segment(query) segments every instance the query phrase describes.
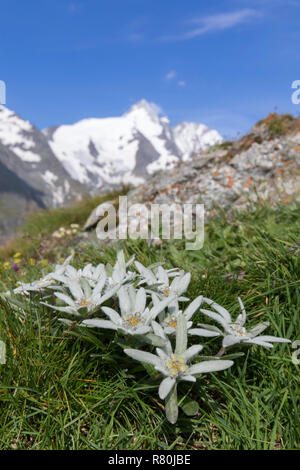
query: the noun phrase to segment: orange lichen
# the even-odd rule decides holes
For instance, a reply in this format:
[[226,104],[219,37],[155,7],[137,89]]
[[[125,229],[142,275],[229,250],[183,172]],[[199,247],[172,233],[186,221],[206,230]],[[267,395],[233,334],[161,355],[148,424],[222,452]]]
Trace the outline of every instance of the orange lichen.
[[243,184],[243,187],[246,188],[252,185],[253,183],[252,178],[251,180],[251,176],[248,176],[248,180]]
[[230,188],[232,188],[233,184],[233,180],[232,176],[229,175],[227,179],[227,186]]

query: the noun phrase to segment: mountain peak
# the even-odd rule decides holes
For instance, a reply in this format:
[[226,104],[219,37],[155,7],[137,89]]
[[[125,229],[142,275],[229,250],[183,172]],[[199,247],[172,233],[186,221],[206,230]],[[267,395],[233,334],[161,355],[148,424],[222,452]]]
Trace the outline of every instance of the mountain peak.
[[142,99],[133,105],[132,105],[128,112],[125,113],[125,116],[137,116],[142,114],[147,115],[154,121],[159,121],[162,111],[160,107],[156,104],[148,101],[144,99]]

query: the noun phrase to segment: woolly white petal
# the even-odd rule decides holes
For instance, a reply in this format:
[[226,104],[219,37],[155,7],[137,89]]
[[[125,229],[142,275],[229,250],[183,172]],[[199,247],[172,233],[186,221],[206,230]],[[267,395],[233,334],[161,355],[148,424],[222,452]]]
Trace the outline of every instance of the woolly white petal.
[[222,333],[211,331],[213,330],[209,330],[198,328],[194,328],[196,329],[190,329],[188,330],[188,334],[197,336],[208,337],[214,337],[222,335],[220,334]]
[[246,343],[259,345],[260,346],[266,347],[271,349],[273,348],[273,344],[254,338],[255,339],[250,339],[246,341]]
[[223,307],[218,304],[212,300],[207,298],[203,298],[203,302],[204,301],[218,312],[227,322],[231,323],[232,321],[230,313]]
[[176,382],[176,381],[174,378],[170,377],[166,377],[161,383],[159,387],[159,396],[161,399],[165,399],[169,393],[170,393],[174,386]]
[[136,360],[154,365],[155,366],[161,367],[162,366],[161,359],[157,356],[153,354],[143,351],[135,349],[124,349],[124,351],[127,355]]
[[131,304],[129,295],[126,287],[121,287],[118,293],[120,307],[122,316],[128,315],[131,311]]
[[200,311],[206,315],[219,323],[226,329],[228,328],[228,324],[226,320],[221,315],[205,309],[201,309]]
[[159,265],[157,272],[157,277],[158,281],[162,283],[167,286],[169,285],[169,278],[167,272],[160,266]]
[[142,312],[145,310],[146,302],[146,293],[144,288],[140,288],[137,292],[136,296],[135,307],[135,311],[138,312]]
[[164,339],[165,339],[165,336],[164,331],[160,324],[155,321],[153,321],[152,320],[151,325],[153,329],[154,334]]
[[90,326],[98,328],[111,329],[115,330],[119,327],[112,322],[107,320],[97,319],[90,319],[88,320],[84,320],[81,324]]
[[193,345],[184,352],[182,356],[187,361],[191,360],[194,357],[203,349],[203,346],[201,345]]
[[247,333],[249,336],[253,338],[263,332],[270,324],[269,322],[263,322],[248,330]]
[[156,351],[157,353],[163,361],[167,361],[169,358],[169,357],[164,350],[160,348],[156,348]]
[[140,262],[136,261],[134,264],[139,272],[145,279],[147,283],[147,284],[151,284],[156,283],[156,279],[152,271],[144,267]]
[[185,373],[182,377],[181,375],[181,380],[191,382],[196,382],[196,378],[194,376],[190,375],[185,375]]
[[247,340],[247,337],[243,338],[241,335],[240,337],[232,335],[226,335],[223,340],[222,345],[225,348],[241,342],[243,342],[243,340]]
[[203,300],[203,296],[199,296],[193,301],[191,303],[186,309],[184,312],[184,314],[187,320],[190,320],[191,318],[201,305]]
[[265,335],[267,336],[259,336],[255,338],[255,340],[259,339],[260,340],[270,342],[290,343],[292,342],[288,339],[283,338],[279,337],[271,336]]
[[174,296],[170,296],[161,301],[153,307],[152,308],[150,311],[150,318],[153,320],[155,320],[156,316],[161,312],[173,301],[175,297]]
[[106,281],[106,274],[103,274],[100,279],[97,283],[94,289],[93,293],[97,294],[102,292],[104,286]]
[[151,328],[152,327],[144,325],[146,326],[141,326],[136,328],[135,330],[131,330],[131,334],[133,334],[142,335],[147,333],[151,331]]
[[73,299],[65,294],[59,292],[55,292],[56,297],[63,301],[67,304],[75,308],[76,308],[76,305]]
[[78,281],[76,280],[70,280],[67,284],[67,286],[71,292],[74,297],[79,300],[80,299],[84,296],[83,293],[83,291]]
[[246,313],[245,308],[242,301],[240,297],[238,297],[238,299],[242,313],[239,319],[239,322],[242,327],[245,324],[246,320]]
[[122,320],[120,316],[116,311],[109,307],[102,307],[103,312],[107,315],[112,322],[118,325],[120,325],[122,322]]
[[218,371],[226,369],[232,366],[233,365],[233,361],[227,360],[213,360],[209,361],[204,361],[191,366],[187,371],[188,374],[191,375],[203,373],[206,373]]
[[177,290],[179,294],[180,295],[186,291],[189,285],[191,279],[191,275],[189,272],[182,277],[181,278],[177,277],[174,279],[171,285],[171,290],[174,283],[175,284],[176,282],[176,288],[174,284],[174,290]]

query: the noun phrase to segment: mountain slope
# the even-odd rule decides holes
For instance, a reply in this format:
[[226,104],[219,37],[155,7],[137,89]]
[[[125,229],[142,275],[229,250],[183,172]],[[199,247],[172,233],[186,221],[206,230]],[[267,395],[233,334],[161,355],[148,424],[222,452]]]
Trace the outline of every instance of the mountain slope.
[[[0,162],[11,172],[15,174],[18,178],[38,192],[40,193],[40,204],[49,207],[55,207],[66,203],[76,198],[83,190],[78,183],[74,181],[66,171],[54,154],[42,132],[28,121],[24,120],[19,116],[4,106],[0,106]],[[0,186],[0,192],[3,190]]]
[[171,204],[175,202],[179,204],[204,204],[206,217],[215,215],[219,209],[230,210],[251,207],[252,202],[263,201],[274,205],[278,203],[300,202],[300,120],[288,115],[279,115],[272,113],[253,127],[250,132],[238,140],[221,145],[202,153],[168,171],[160,172],[148,179],[146,183],[132,190],[128,195],[128,205],[136,203],[161,204]]
[[4,106],[0,106],[0,229],[0,241],[5,240],[22,222],[27,212],[39,208],[47,208],[60,206],[80,197],[84,191],[78,182],[72,179],[53,153],[44,135],[28,121],[24,120]]

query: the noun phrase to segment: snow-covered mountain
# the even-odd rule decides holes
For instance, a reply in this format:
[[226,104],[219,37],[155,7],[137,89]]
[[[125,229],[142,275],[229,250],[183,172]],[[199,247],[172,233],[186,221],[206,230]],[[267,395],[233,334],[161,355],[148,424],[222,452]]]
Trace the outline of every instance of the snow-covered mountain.
[[215,130],[210,130],[206,125],[193,122],[183,122],[176,125],[173,129],[173,133],[176,144],[182,154],[182,159],[187,160],[194,154],[198,154],[209,147],[222,142],[222,138],[219,133]]
[[131,184],[135,185],[144,181],[146,177],[159,170],[170,168],[180,160],[187,159],[192,155],[222,140],[221,136],[215,131],[210,131],[205,125],[193,123],[183,123],[172,128],[167,117],[162,115],[158,107],[154,104],[142,100],[137,103],[126,113],[120,117],[84,119],[72,125],[65,125],[54,128],[50,128],[43,131],[53,152],[63,165],[71,177],[88,186],[90,191],[109,186],[123,184]]
[[201,124],[191,123],[182,123],[172,128],[167,117],[162,114],[157,106],[142,99],[122,116],[100,119],[96,118],[86,119],[73,124],[54,127],[41,131],[32,124],[4,106],[0,107],[0,240],[13,231],[22,221],[27,212],[36,208],[60,206],[79,198],[85,193],[94,193],[124,184],[136,185],[143,182],[156,171],[172,167],[181,160],[186,160],[192,155],[222,140],[217,131],[211,131]]
[[[13,174],[25,185],[19,185],[14,190],[19,191],[21,186],[32,189],[25,194],[36,194],[35,200],[39,206],[54,207],[64,204],[73,199],[82,190],[79,186],[78,182],[73,180],[56,157],[50,147],[44,135],[32,124],[19,116],[4,106],[0,106],[0,162],[7,169],[7,174]],[[0,189],[0,193],[4,193],[4,182],[3,180]]]
[[0,106],[0,242],[4,241],[7,237],[14,233],[16,229],[22,222],[28,212],[39,208],[56,207],[71,202],[86,191],[77,181],[73,180],[53,153],[45,137],[40,130],[4,106]]

